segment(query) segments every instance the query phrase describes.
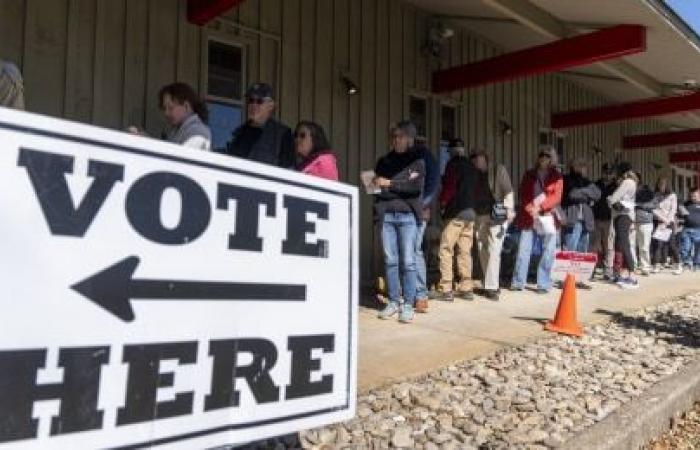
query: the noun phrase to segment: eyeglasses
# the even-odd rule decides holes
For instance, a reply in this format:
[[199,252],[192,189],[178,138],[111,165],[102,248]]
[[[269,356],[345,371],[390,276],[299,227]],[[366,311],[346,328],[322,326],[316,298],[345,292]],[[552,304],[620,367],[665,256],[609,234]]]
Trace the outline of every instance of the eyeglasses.
[[551,159],[551,155],[546,153],[540,153],[538,156],[538,158],[547,158]]
[[264,104],[267,100],[266,98],[252,97],[248,97],[246,100],[248,104],[251,104],[260,105]]
[[296,132],[294,136],[295,138],[296,139],[305,139],[308,137],[310,137],[310,134],[304,131],[300,132]]
[[392,133],[390,137],[393,139],[399,139],[405,136],[403,135],[405,134],[398,133],[394,133],[393,135]]

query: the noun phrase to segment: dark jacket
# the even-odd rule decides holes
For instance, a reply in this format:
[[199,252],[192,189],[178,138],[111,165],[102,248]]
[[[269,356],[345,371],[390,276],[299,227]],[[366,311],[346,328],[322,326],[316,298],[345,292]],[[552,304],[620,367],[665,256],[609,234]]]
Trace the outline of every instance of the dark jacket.
[[439,186],[440,177],[439,166],[430,149],[423,145],[418,145],[416,148],[417,154],[423,159],[425,170],[424,184],[421,199],[424,212],[423,217],[428,221],[430,208],[436,196]]
[[566,225],[571,225],[579,220],[583,220],[587,232],[593,232],[595,220],[591,205],[601,198],[601,192],[598,186],[582,175],[576,172],[572,172],[564,177],[564,183],[562,201],[561,205],[565,212],[566,220]]
[[605,183],[603,179],[599,179],[595,184],[601,192],[601,197],[593,204],[593,214],[596,221],[611,221],[611,209],[606,199],[616,190],[616,184],[614,181],[608,184]]
[[425,165],[423,160],[415,149],[411,149],[403,154],[392,151],[378,160],[375,169],[376,176],[391,179],[391,186],[387,188],[382,188],[381,192],[375,196],[375,217],[379,222],[383,221],[384,214],[388,212],[408,212],[414,214],[417,222],[421,220],[422,205],[421,198],[425,175]]
[[659,205],[658,199],[653,191],[647,185],[643,185],[638,188],[635,199],[635,223],[642,224],[653,223],[654,217],[653,212]]
[[457,158],[452,166],[449,175],[450,179],[446,180],[448,190],[452,192],[452,195],[442,197],[444,208],[444,219],[449,220],[457,217],[461,219],[474,220],[478,214],[489,214],[494,201],[488,181],[488,174],[480,171],[466,158]]
[[684,206],[688,214],[684,216],[684,227],[692,229],[700,229],[700,203],[687,202]]
[[227,143],[224,153],[254,161],[268,164],[284,168],[294,168],[296,160],[292,135],[289,127],[273,119],[269,119],[262,128],[253,126],[247,123],[239,127],[233,132],[231,141]]

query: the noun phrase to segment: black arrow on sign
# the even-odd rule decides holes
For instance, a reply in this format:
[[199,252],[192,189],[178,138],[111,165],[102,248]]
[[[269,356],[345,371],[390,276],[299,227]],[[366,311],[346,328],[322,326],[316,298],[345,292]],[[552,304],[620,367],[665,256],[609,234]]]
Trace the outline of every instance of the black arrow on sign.
[[74,285],[71,288],[124,321],[131,322],[135,317],[131,304],[131,300],[152,300],[225,301],[306,301],[306,285],[267,284],[261,283],[207,282],[195,281],[134,279],[133,275],[140,261],[138,257],[130,256]]

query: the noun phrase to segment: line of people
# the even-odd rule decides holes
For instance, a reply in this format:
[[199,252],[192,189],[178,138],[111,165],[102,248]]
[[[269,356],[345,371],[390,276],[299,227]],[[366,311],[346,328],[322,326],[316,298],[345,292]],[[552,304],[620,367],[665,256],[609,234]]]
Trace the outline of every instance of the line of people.
[[[603,278],[627,290],[639,287],[635,274],[647,275],[659,271],[669,255],[676,261],[675,273],[681,273],[684,265],[700,270],[700,187],[692,189],[688,202],[680,207],[667,179],[659,178],[655,192],[641,182],[641,176],[626,162],[603,165],[603,177],[595,183],[587,177],[588,165],[584,159],[575,159],[564,176],[559,169],[556,149],[549,147],[541,148],[533,168],[524,174],[519,187],[519,207],[515,207],[515,194],[508,170],[503,165],[492,165],[485,150],[476,149],[466,156],[463,140],[455,139],[450,144],[450,158],[445,167],[438,196],[439,167],[426,147],[416,144],[416,127],[406,120],[390,128],[390,152],[379,159],[375,168],[375,218],[381,233],[387,283],[387,304],[378,314],[384,320],[398,314],[399,322],[410,323],[416,312],[427,312],[428,293],[424,259],[421,246],[432,199],[437,195],[443,226],[439,248],[440,279],[435,297],[443,301],[472,300],[478,295],[497,302],[502,283],[512,291],[522,291],[528,283],[533,253],[538,255],[534,291],[546,295],[553,287],[552,270],[556,250],[599,253]],[[502,262],[502,249],[507,235],[513,231],[519,235],[515,260]],[[514,266],[509,280],[504,279],[509,265]],[[587,280],[582,280],[577,286],[590,289]],[[477,260],[478,281],[472,262]]]
[[[212,136],[208,123],[207,105],[196,93],[193,88],[184,83],[176,82],[163,87],[158,94],[159,106],[170,128],[164,136],[166,140],[181,145],[203,150],[212,150],[216,152],[274,166],[297,170],[310,175],[337,181],[339,177],[336,158],[323,128],[317,123],[310,121],[302,121],[298,123],[293,134],[290,128],[273,118],[276,105],[272,87],[265,83],[254,83],[247,89],[245,97],[247,113],[247,121],[235,130],[224,149],[211,149]],[[135,134],[146,135],[139,127],[129,126],[128,131]]]

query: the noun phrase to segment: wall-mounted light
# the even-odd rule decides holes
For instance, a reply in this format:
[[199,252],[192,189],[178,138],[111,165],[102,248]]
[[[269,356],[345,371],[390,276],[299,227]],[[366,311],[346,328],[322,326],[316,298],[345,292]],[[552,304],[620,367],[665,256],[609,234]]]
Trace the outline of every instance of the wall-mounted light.
[[500,132],[502,136],[508,136],[512,135],[513,131],[512,127],[508,121],[503,117],[501,117],[498,122],[499,124]]
[[350,96],[356,95],[359,91],[359,89],[357,85],[351,80],[347,74],[341,74],[341,82],[342,82],[345,89],[346,94]]

